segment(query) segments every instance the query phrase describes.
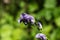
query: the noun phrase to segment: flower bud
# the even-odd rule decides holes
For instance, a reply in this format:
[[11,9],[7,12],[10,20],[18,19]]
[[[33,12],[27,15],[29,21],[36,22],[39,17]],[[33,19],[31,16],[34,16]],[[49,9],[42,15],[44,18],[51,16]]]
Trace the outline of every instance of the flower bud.
[[42,29],[42,25],[39,21],[38,24],[39,29]]

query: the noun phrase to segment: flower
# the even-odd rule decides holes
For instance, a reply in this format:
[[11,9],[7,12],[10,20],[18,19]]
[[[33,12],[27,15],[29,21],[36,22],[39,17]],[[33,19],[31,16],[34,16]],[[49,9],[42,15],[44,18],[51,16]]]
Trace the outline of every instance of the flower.
[[38,34],[37,33],[35,37],[38,39],[45,40],[47,40],[47,38],[45,34],[39,33]]
[[20,19],[17,21],[21,23],[22,22],[25,24],[29,23],[34,24],[35,22],[35,21],[34,17],[28,14],[24,13],[23,12],[20,16]]
[[39,21],[37,24],[38,24],[39,29],[42,29],[42,25]]

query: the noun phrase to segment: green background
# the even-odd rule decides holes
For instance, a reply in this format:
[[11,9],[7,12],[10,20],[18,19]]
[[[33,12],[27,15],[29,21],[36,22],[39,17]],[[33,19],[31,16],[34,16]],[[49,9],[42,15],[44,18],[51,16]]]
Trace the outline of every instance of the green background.
[[[60,40],[60,2],[59,4],[60,1],[58,0],[0,0],[0,40],[37,40],[35,37],[35,36],[38,32],[37,28],[35,27],[37,26],[32,26],[31,33],[31,35],[28,35],[27,30],[27,26],[22,23],[20,23],[22,24],[18,23],[18,19],[20,18],[20,14],[24,13],[25,12],[26,12],[35,17],[35,19],[39,19],[37,20],[41,21],[43,28],[41,32],[47,36],[48,40]],[[28,39],[29,36],[31,39]]]

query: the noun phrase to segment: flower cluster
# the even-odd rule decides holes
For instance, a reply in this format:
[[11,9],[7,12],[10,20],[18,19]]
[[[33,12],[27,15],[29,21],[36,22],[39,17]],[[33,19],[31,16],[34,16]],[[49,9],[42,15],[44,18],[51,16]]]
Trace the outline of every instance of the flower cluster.
[[[23,12],[20,16],[20,19],[18,21],[19,23],[23,22],[26,26],[28,23],[35,24],[35,20],[34,17],[28,14],[24,13]],[[37,22],[38,28],[41,29],[42,29],[42,26],[40,22]]]
[[[18,21],[19,23],[23,22],[25,25],[30,24],[28,23],[35,25],[33,24],[37,24],[39,29],[42,29],[42,24],[39,22],[36,23],[34,17],[28,14],[24,13],[23,12],[20,16],[20,19]],[[47,38],[44,34],[40,33],[39,32],[36,36],[37,39],[46,40],[47,40]]]

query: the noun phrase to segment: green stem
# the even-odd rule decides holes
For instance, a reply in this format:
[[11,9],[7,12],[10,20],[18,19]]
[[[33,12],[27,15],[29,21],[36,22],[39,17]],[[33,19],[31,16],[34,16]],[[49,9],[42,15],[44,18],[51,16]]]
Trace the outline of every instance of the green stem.
[[31,24],[28,24],[27,30],[28,34],[28,40],[31,40],[31,28],[32,30]]

